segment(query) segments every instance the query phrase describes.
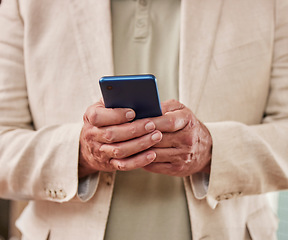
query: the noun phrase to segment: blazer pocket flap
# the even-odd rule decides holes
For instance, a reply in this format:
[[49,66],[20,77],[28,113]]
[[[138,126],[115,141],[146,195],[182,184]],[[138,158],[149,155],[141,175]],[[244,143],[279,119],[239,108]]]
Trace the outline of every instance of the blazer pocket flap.
[[26,207],[20,217],[16,222],[16,225],[19,230],[24,237],[24,239],[26,238],[30,240],[47,240],[49,235],[50,229],[46,223],[40,218],[36,216],[34,212],[30,209]]
[[257,211],[249,216],[247,222],[247,227],[251,237],[254,240],[260,240],[267,239],[271,240],[275,239],[276,240],[276,233],[278,225],[278,219],[271,209],[267,207],[266,207]]

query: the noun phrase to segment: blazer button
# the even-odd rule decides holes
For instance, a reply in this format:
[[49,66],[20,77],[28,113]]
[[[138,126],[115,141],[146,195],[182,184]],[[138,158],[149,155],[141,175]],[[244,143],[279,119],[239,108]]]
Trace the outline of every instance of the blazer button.
[[222,199],[222,197],[221,196],[217,196],[216,199],[217,201],[221,201]]
[[216,197],[216,200],[219,201],[224,200],[228,200],[234,197],[234,194],[232,193],[228,193],[226,194],[220,195]]
[[51,197],[51,190],[47,188],[45,190],[45,194],[47,197]]
[[45,193],[47,197],[51,198],[55,198],[57,194],[56,195],[56,191],[51,189],[45,189]]
[[233,198],[233,193],[229,193],[225,195],[225,199],[227,200]]
[[52,190],[51,193],[51,198],[54,198],[52,199],[57,198],[57,191],[56,190]]
[[61,189],[57,192],[57,195],[59,199],[63,199],[66,198],[67,195],[65,191]]

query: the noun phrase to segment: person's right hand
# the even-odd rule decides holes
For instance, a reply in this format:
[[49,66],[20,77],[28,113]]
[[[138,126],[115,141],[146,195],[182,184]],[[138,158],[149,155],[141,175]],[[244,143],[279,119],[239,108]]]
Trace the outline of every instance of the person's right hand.
[[153,150],[149,150],[150,147],[161,141],[162,137],[161,131],[155,130],[155,125],[150,119],[142,119],[131,122],[135,117],[135,112],[131,109],[120,108],[114,109],[105,108],[104,103],[100,101],[89,107],[83,116],[84,122],[80,137],[79,164],[78,174],[79,178],[83,177],[98,171],[117,171],[115,170],[127,171],[143,167],[149,164],[157,157]]

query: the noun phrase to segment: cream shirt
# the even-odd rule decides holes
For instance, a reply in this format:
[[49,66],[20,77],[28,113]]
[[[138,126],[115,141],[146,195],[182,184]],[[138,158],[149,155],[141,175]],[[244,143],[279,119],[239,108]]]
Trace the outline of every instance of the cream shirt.
[[[115,74],[131,74],[152,73],[157,77],[160,97],[161,101],[173,98],[178,98],[178,76],[179,54],[180,0],[112,0],[112,14],[113,36],[114,60]],[[109,240],[122,239],[144,240],[151,239],[191,239],[190,223],[183,184],[181,178],[150,173],[143,170],[136,170],[129,172],[118,172],[116,179],[112,202],[105,239]]]

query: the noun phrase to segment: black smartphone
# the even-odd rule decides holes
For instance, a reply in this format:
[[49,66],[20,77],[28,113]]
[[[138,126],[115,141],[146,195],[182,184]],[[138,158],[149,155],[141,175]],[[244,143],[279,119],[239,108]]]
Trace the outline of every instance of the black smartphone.
[[102,77],[99,81],[100,86],[106,109],[107,108],[131,108],[135,111],[136,115],[135,119],[139,119],[144,118],[161,116],[162,114],[158,91],[157,86],[157,81],[154,75],[150,74],[143,75],[134,75],[112,76],[108,76]]

